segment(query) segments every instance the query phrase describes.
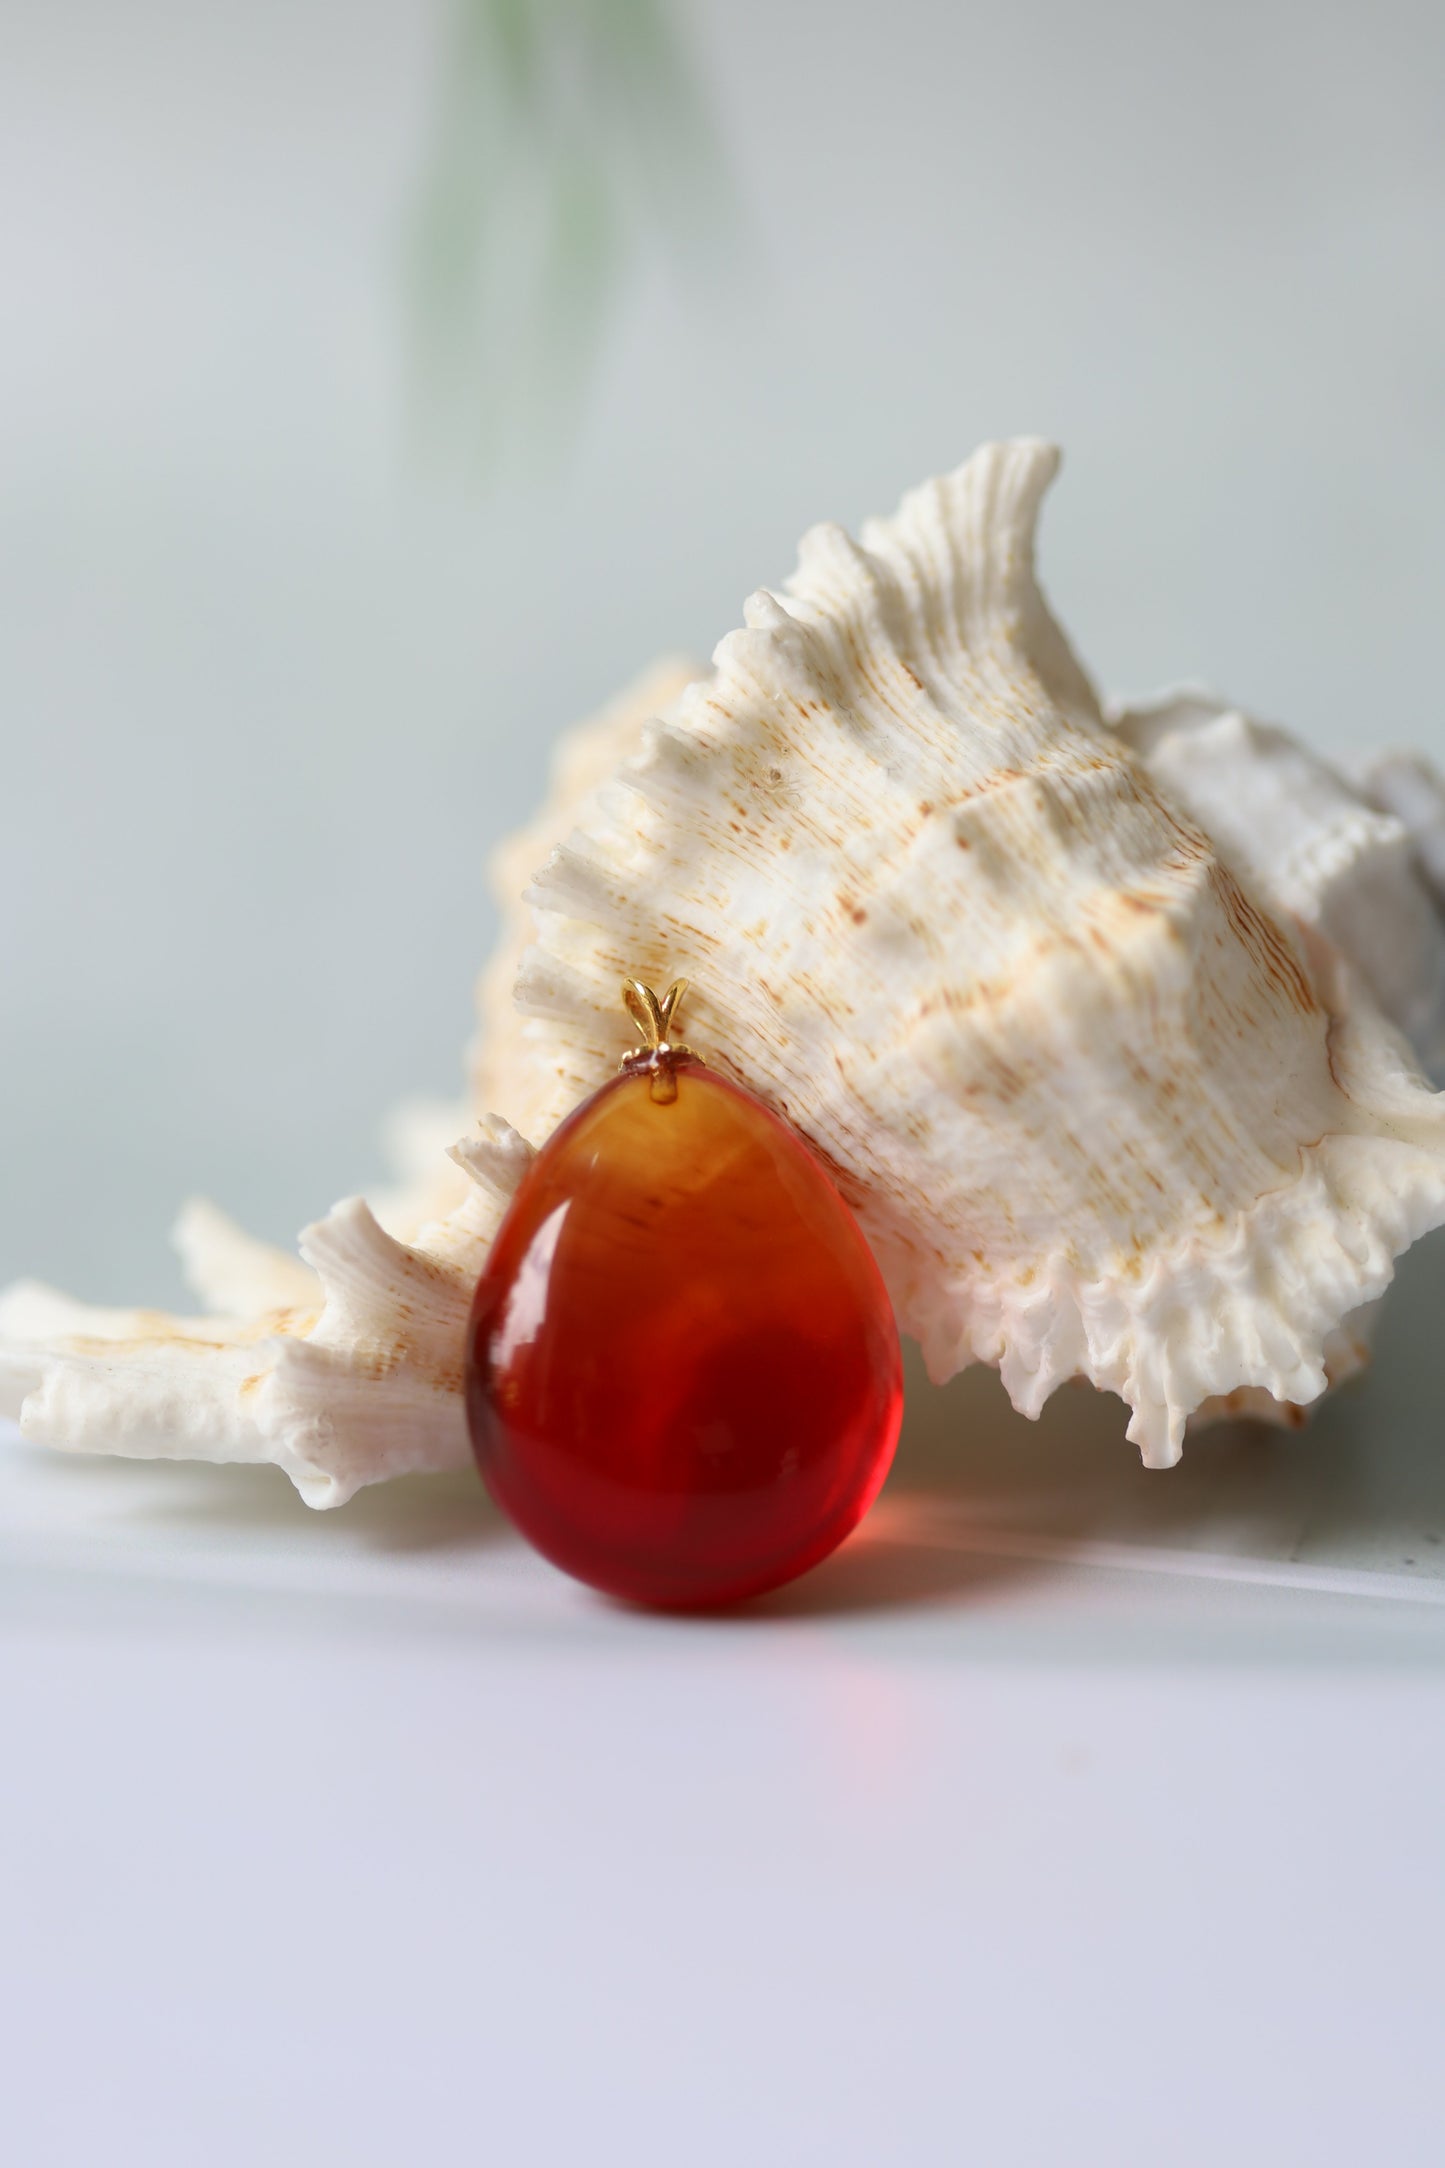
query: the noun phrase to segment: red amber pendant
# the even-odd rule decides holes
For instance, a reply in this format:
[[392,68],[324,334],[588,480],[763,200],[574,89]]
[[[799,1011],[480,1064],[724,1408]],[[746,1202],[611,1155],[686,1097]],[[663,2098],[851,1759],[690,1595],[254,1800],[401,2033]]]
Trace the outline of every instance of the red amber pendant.
[[721,1606],[775,1587],[818,1563],[851,1532],[876,1497],[892,1459],[903,1407],[900,1352],[890,1304],[869,1249],[836,1188],[800,1139],[750,1094],[665,1044],[644,1066],[603,1086],[562,1125],[529,1168],[501,1227],[474,1299],[467,1344],[467,1410],[477,1460],[491,1497],[549,1560],[612,1595],[669,1608]]

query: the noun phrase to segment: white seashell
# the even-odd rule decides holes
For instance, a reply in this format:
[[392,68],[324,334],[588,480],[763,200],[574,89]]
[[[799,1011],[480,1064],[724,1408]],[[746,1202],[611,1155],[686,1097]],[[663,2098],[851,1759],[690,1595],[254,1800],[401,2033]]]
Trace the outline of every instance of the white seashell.
[[1340,954],[1320,933],[1280,922],[1108,732],[1033,583],[1033,515],[1055,460],[1043,446],[992,449],[864,533],[862,549],[829,527],[810,534],[784,598],[756,597],[707,685],[694,688],[534,884],[540,936],[518,983],[541,1061],[519,1117],[538,1136],[604,1071],[623,1039],[612,990],[626,968],[691,978],[690,1037],[784,1110],[828,1157],[862,1216],[900,1311],[937,1377],[979,1358],[997,1364],[1015,1404],[1033,1414],[1063,1377],[1081,1373],[1125,1398],[1146,1460],[1170,1463],[1191,1409],[1246,1386],[1300,1404],[1323,1390],[1328,1336],[1387,1283],[1394,1254],[1445,1210],[1445,1114]]
[[[612,1068],[629,1035],[616,995],[623,975],[692,978],[688,1038],[795,1121],[834,1168],[875,1246],[900,1316],[939,1377],[976,1358],[997,1364],[1015,1404],[1032,1415],[1062,1379],[1079,1374],[1122,1394],[1147,1462],[1175,1460],[1190,1411],[1239,1394],[1303,1405],[1323,1390],[1356,1312],[1384,1290],[1399,1250],[1445,1216],[1445,1112],[1364,984],[1374,937],[1340,935],[1337,884],[1270,869],[1241,827],[1219,841],[1108,725],[1033,582],[1032,527],[1057,455],[1029,442],[990,448],[851,542],[837,527],[814,529],[781,596],[756,595],[706,681],[685,690],[641,751],[589,799],[533,884],[538,930],[517,987],[526,1022],[478,1064],[521,1135],[538,1139]],[[24,1427],[61,1445],[277,1460],[316,1504],[406,1467],[452,1465],[466,1455],[457,1385],[469,1287],[528,1147],[505,1126],[460,1154],[478,1185],[407,1246],[354,1200],[305,1235],[301,1254],[324,1288],[323,1306],[214,1328],[56,1310],[31,1292],[0,1305],[0,1372],[25,1389]],[[1392,859],[1385,833],[1365,828],[1351,864]],[[1205,790],[1200,746],[1169,755]]]

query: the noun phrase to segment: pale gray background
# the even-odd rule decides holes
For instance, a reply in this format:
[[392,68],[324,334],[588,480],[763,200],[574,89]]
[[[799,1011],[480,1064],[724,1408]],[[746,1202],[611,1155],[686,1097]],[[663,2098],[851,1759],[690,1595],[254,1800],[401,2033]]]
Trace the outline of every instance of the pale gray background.
[[753,586],[785,575],[805,524],[867,516],[992,433],[1051,433],[1068,455],[1044,528],[1044,576],[1082,654],[1113,690],[1200,676],[1337,749],[1395,739],[1439,745],[1438,627],[1445,572],[1445,302],[1441,290],[1445,17],[1438,7],[694,3],[676,12],[721,145],[732,212],[721,244],[687,264],[643,241],[571,442],[488,483],[471,462],[422,456],[408,379],[403,240],[436,115],[445,12],[413,0],[261,0],[200,8],[174,0],[7,2],[0,14],[0,720],[5,849],[0,856],[0,1279],[32,1270],[94,1298],[174,1298],[169,1216],[198,1187],[275,1239],[378,1173],[377,1118],[404,1091],[451,1091],[492,918],[482,875],[488,847],[538,796],[550,738],[665,647],[712,648]]
[[[483,470],[418,422],[400,266],[437,102],[443,16],[417,0],[0,0],[0,1018],[0,1276],[33,1269],[95,1297],[171,1296],[170,1212],[196,1186],[276,1238],[377,1171],[376,1117],[401,1091],[452,1088],[489,925],[484,856],[539,791],[549,739],[663,647],[709,647],[817,517],[861,518],[995,432],[1050,432],[1069,454],[1044,535],[1044,575],[1087,660],[1117,690],[1193,674],[1343,750],[1398,739],[1445,750],[1435,667],[1445,542],[1442,22],[1439,8],[691,4],[682,17],[732,193],[710,251],[639,247],[574,433]],[[1439,1411],[1445,1249],[1416,1253],[1386,1310],[1374,1372],[1296,1438],[1216,1431],[1169,1477],[1144,1475],[1105,1396],[1061,1391],[1030,1430],[984,1372],[911,1397],[899,1470],[859,1538],[808,1579],[737,1620],[669,1623],[604,1606],[510,1540],[469,1480],[417,1479],[313,1516],[276,1472],[71,1461],[0,1435],[0,2142],[19,2168],[625,2162],[632,2168],[1144,2168],[1436,2166],[1445,1894],[1445,1471]]]

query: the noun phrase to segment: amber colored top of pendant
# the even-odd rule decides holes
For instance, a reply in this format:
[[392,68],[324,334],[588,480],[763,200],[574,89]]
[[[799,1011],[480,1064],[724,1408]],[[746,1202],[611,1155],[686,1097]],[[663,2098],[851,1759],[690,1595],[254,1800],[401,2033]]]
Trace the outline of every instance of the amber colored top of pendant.
[[888,1472],[901,1414],[901,1359],[890,1304],[868,1247],[838,1191],[801,1139],[748,1092],[683,1056],[672,1062],[675,1097],[658,1101],[646,1073],[619,1076],[589,1099],[541,1150],[513,1200],[476,1293],[468,1342],[468,1410],[479,1463],[491,1493],[541,1551],[576,1576],[631,1599],[666,1605],[723,1604],[782,1582],[822,1559],[860,1520]]

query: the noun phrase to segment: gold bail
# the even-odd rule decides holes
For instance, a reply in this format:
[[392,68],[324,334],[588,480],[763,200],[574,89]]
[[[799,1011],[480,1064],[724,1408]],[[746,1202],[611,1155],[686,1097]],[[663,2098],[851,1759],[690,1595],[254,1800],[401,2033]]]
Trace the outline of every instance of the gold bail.
[[623,982],[623,995],[627,1008],[643,1033],[651,1050],[656,1052],[667,1045],[670,1023],[690,983],[685,979],[679,979],[672,984],[661,1001],[652,989],[638,980],[628,979]]
[[622,987],[624,1002],[648,1044],[623,1057],[620,1067],[626,1072],[646,1070],[651,1078],[650,1096],[656,1104],[669,1104],[677,1098],[675,1063],[680,1060],[697,1059],[685,1045],[672,1043],[669,1036],[672,1021],[690,983],[685,978],[674,981],[661,1001],[652,989],[639,980],[626,979]]

